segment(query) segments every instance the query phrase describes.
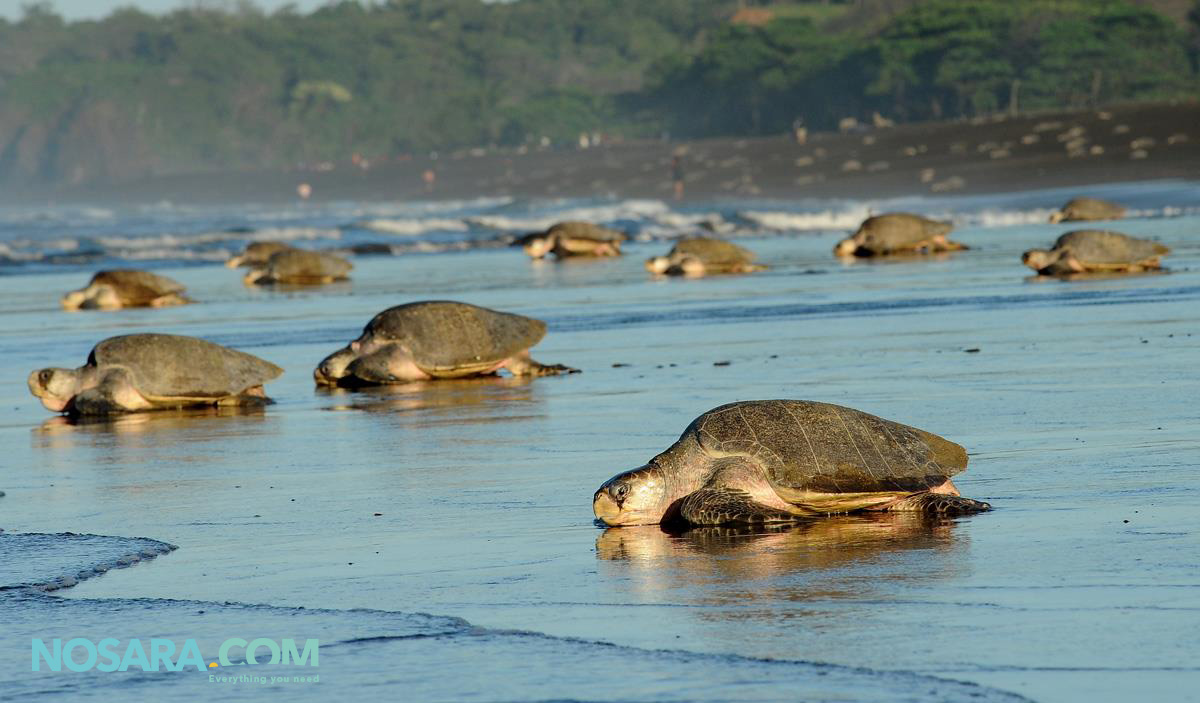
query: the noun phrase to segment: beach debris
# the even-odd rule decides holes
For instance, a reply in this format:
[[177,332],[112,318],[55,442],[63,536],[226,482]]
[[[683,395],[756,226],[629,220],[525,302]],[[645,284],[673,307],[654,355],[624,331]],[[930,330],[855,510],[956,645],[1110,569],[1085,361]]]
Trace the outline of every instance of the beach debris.
[[186,304],[192,301],[183,295],[185,288],[181,283],[170,278],[141,270],[120,269],[100,271],[94,274],[86,287],[68,293],[61,298],[61,306],[67,310],[94,309],[112,310],[131,307],[162,307]]
[[1188,142],[1189,138],[1187,134],[1181,133],[1176,133],[1171,135],[1167,139],[1167,144],[1170,145],[1180,144]]
[[1050,215],[1049,222],[1054,225],[1060,222],[1113,220],[1124,218],[1126,211],[1125,207],[1109,201],[1088,197],[1075,197],[1070,200],[1061,208]]
[[1040,135],[1032,133],[1031,134],[1027,134],[1021,137],[1021,143],[1024,145],[1032,145],[1038,143],[1040,140]]
[[961,189],[965,187],[967,182],[965,178],[958,176],[952,176],[941,181],[931,184],[931,192],[948,192]]
[[1035,124],[1032,128],[1033,132],[1038,133],[1057,130],[1063,128],[1063,123],[1060,121],[1045,121]]
[[897,511],[958,515],[990,510],[990,504],[962,497],[950,479],[965,469],[969,460],[964,448],[937,435],[846,407],[803,400],[764,400],[733,403],[712,409],[694,420],[672,446],[641,467],[620,473],[602,484],[592,497],[595,516],[610,526],[680,523],[694,525],[749,524],[791,522],[860,511]]
[[172,409],[191,406],[263,405],[270,402],[263,392],[262,385],[282,374],[281,368],[258,357],[194,337],[159,334],[132,334],[104,339],[93,348],[85,365],[75,369],[47,368],[31,372],[27,382],[30,390],[50,411],[86,415],[100,415],[154,409]]
[[608,257],[621,255],[621,243],[628,240],[628,235],[623,232],[585,222],[575,221],[565,221],[553,225],[544,231],[528,234],[516,240],[513,245],[522,247],[527,255],[534,259],[541,259],[552,252],[557,258],[582,257]]
[[851,159],[842,163],[841,168],[842,172],[854,172],[862,170],[863,166],[861,162],[855,159]]
[[1136,272],[1161,268],[1160,258],[1170,253],[1170,249],[1160,243],[1115,232],[1098,230],[1079,230],[1066,233],[1059,237],[1050,250],[1032,249],[1025,252],[1022,256],[1023,263],[1042,275],[1063,275],[1102,272]]
[[1123,124],[1119,124],[1113,127],[1112,133],[1115,135],[1122,135],[1128,133],[1130,130],[1130,126]]
[[859,128],[859,120],[855,117],[844,117],[839,120],[838,125],[839,132],[843,133],[847,133],[855,131]]
[[1157,142],[1153,137],[1144,136],[1132,140],[1129,145],[1131,150],[1147,149],[1156,146]]
[[754,263],[755,255],[745,248],[724,240],[706,237],[687,237],[677,241],[666,256],[652,257],[645,262],[646,269],[655,275],[679,275],[695,277],[713,274],[746,273],[765,270],[765,266]]
[[314,380],[318,385],[341,386],[385,385],[437,379],[491,375],[504,368],[515,376],[542,376],[579,372],[565,365],[544,365],[532,359],[528,350],[545,336],[546,324],[540,320],[454,301],[419,301],[389,308],[372,317],[357,340],[323,359],[314,371]]
[[919,171],[919,178],[921,183],[931,183],[936,176],[936,171],[932,168],[924,168]]
[[880,129],[890,128],[895,126],[894,120],[882,116],[880,112],[876,111],[872,115],[872,123],[875,128]]
[[346,280],[353,265],[342,257],[328,253],[288,248],[272,254],[263,265],[251,269],[243,278],[244,282],[249,285],[291,284],[302,285],[317,285]]
[[815,163],[814,157],[810,156],[803,156],[795,159],[794,164],[796,167],[803,168],[811,166]]
[[853,235],[839,242],[834,249],[834,255],[841,257],[867,257],[917,253],[929,253],[964,250],[966,246],[950,240],[946,236],[954,229],[951,223],[934,220],[910,213],[889,213],[866,218]]
[[887,170],[890,168],[890,162],[881,160],[879,161],[872,162],[866,166],[866,172],[879,172]]
[[1144,149],[1135,149],[1130,154],[1130,159],[1135,160],[1145,159],[1149,157],[1149,152]]

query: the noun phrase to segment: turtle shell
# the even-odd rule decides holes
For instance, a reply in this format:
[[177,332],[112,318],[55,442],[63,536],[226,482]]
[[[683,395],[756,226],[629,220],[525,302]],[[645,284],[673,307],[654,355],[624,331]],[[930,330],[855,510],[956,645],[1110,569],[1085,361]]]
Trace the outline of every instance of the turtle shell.
[[710,266],[718,266],[725,265],[730,266],[751,263],[754,259],[753,253],[743,247],[724,240],[705,237],[689,237],[677,241],[668,255],[669,257],[682,256],[695,257]]
[[1171,253],[1169,248],[1157,242],[1133,237],[1116,232],[1100,230],[1078,230],[1064,234],[1057,239],[1053,249],[1068,252],[1083,264],[1097,266],[1134,264]]
[[918,491],[935,487],[966,468],[968,458],[964,448],[939,436],[846,407],[809,401],[769,400],[734,403],[718,407],[700,416],[686,429],[681,441],[691,434],[709,456],[750,455],[766,467],[767,478],[776,488],[827,493]]
[[1126,208],[1115,203],[1099,199],[1087,197],[1076,197],[1065,204],[1062,209],[1063,219],[1067,221],[1076,220],[1076,221],[1121,219],[1126,214]]
[[268,261],[268,269],[273,277],[280,280],[297,279],[342,278],[352,269],[352,264],[340,257],[325,253],[296,249],[286,249],[271,255]]
[[107,285],[113,288],[123,304],[128,305],[146,304],[159,297],[173,293],[181,293],[186,289],[183,285],[172,279],[146,271],[136,270],[107,270],[96,273],[91,280],[89,285]]
[[622,232],[585,222],[573,221],[566,221],[555,224],[547,230],[544,235],[557,235],[575,239],[581,239],[602,242],[624,242],[628,237]]
[[479,369],[490,367],[537,344],[546,334],[546,323],[535,319],[454,301],[423,301],[392,307],[376,315],[365,328],[361,340],[392,341],[399,343],[409,351],[418,367],[430,374]]
[[238,394],[276,378],[284,372],[281,368],[258,357],[194,337],[160,334],[132,334],[109,338],[96,345],[89,356],[87,364],[94,367],[124,367],[130,372],[135,388],[147,398],[218,398]]
[[866,249],[881,253],[915,247],[936,236],[948,234],[953,227],[948,223],[933,220],[917,215],[905,213],[893,213],[870,217],[861,224],[857,234],[861,234],[863,239],[861,246]]

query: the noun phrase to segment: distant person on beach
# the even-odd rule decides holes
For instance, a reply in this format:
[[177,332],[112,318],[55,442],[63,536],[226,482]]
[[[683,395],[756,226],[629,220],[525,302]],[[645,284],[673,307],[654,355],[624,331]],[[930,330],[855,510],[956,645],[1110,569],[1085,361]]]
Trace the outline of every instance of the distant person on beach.
[[436,183],[436,172],[431,168],[427,168],[422,175],[425,191],[427,193],[433,193]]
[[807,129],[802,119],[798,117],[792,123],[794,139],[797,145],[805,145],[807,141]]
[[681,156],[677,155],[673,157],[671,166],[674,197],[675,200],[682,200],[684,193],[684,174]]

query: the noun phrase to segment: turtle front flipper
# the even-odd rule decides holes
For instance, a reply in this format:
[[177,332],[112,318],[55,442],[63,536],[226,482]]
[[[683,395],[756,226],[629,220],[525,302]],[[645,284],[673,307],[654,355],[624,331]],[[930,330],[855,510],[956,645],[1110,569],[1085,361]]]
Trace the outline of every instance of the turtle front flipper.
[[756,502],[747,492],[729,487],[711,487],[698,490],[684,497],[678,505],[678,517],[690,524],[701,525],[752,524],[794,522],[800,520],[799,516]]
[[882,507],[882,510],[893,511],[920,512],[943,515],[961,515],[987,511],[991,510],[991,504],[959,496],[929,492],[923,492],[906,496]]
[[516,377],[529,376],[546,376],[563,374],[580,373],[579,369],[559,364],[551,365],[546,365],[536,361],[529,354],[527,350],[509,358],[503,366]]

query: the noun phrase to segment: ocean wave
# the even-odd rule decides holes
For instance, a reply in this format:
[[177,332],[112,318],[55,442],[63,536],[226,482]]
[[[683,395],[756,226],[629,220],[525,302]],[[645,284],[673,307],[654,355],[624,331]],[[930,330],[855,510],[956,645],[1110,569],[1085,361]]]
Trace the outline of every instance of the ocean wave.
[[459,219],[391,219],[377,218],[360,221],[356,226],[367,230],[401,236],[417,236],[433,231],[467,232],[471,227],[464,221]]
[[0,591],[15,589],[32,589],[50,591],[73,586],[79,582],[99,575],[113,569],[124,568],[175,550],[175,545],[147,538],[113,537],[89,534],[63,533],[56,534],[0,532]]

